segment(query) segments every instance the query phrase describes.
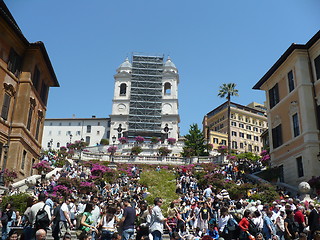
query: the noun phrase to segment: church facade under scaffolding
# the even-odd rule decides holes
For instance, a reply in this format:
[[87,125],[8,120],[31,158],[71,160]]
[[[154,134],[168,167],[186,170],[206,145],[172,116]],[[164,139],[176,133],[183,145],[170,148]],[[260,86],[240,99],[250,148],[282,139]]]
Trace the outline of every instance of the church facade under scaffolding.
[[115,75],[114,94],[112,108],[110,132],[110,143],[118,143],[119,137],[125,137],[132,141],[136,136],[141,136],[148,140],[155,136],[163,141],[169,138],[179,139],[179,129],[178,125],[180,121],[178,110],[178,93],[179,75],[176,67],[169,56],[165,62],[164,56],[158,55],[152,56],[148,55],[132,54],[131,62],[128,58],[119,66]]

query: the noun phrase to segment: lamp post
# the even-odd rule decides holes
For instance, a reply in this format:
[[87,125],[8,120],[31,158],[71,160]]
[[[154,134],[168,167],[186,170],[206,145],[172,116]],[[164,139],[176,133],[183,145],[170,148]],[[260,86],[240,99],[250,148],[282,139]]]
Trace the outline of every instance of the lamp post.
[[116,137],[117,136],[113,135],[112,140],[113,144],[113,148],[111,153],[112,157],[112,162],[114,162],[114,147],[116,139]]
[[71,145],[73,135],[71,133],[70,136],[70,143]]
[[81,139],[80,142],[81,140],[80,145],[80,149],[79,162],[81,160],[82,150],[82,144],[84,141],[84,140],[82,137]]

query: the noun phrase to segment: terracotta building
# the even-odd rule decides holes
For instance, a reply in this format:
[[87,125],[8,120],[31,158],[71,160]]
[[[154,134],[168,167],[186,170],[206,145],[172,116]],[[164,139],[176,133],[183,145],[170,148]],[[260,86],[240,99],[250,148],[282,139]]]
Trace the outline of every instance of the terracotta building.
[[271,161],[273,166],[278,166],[282,171],[281,179],[290,184],[297,185],[302,181],[307,181],[313,176],[319,176],[320,162],[319,134],[320,92],[320,30],[305,44],[292,44],[269,70],[256,84],[253,89],[265,90],[266,94],[268,109],[269,139],[270,145]]
[[1,161],[0,166],[3,170],[4,168],[13,169],[18,173],[19,178],[25,177],[32,174],[32,167],[33,163],[38,161],[40,154],[43,126],[47,107],[46,107],[49,90],[50,87],[58,87],[59,84],[44,45],[42,42],[30,43],[24,36],[4,2],[0,0],[0,101],[0,157]]
[[[263,146],[260,135],[267,127],[267,118],[262,104],[252,103],[246,106],[231,102],[230,111],[230,122],[231,144],[231,149],[238,153],[243,152],[252,152],[258,155],[261,151]],[[208,142],[212,144],[214,149],[217,149],[219,145],[227,145],[228,132],[227,109],[227,102],[225,102],[204,116],[203,123],[204,135]]]

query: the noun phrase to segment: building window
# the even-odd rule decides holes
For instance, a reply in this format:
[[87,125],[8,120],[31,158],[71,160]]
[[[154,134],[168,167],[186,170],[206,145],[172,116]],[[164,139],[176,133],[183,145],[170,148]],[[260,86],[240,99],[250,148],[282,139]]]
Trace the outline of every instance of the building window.
[[125,96],[126,95],[127,85],[124,83],[123,82],[120,86],[120,96]]
[[87,125],[87,133],[91,133],[91,125]]
[[253,127],[253,131],[258,132],[259,132],[258,128],[257,127]]
[[282,131],[281,124],[276,127],[272,129],[272,138],[273,148],[276,148],[282,145],[283,144],[282,139]]
[[47,105],[47,100],[48,92],[49,88],[48,87],[43,80],[40,94],[40,97],[42,101],[44,104],[45,105]]
[[258,136],[254,136],[254,140],[257,141],[259,141],[259,137]]
[[242,128],[244,128],[244,124],[240,123],[239,122],[239,127]]
[[227,145],[226,140],[221,140],[221,144],[224,145],[226,145],[226,143]]
[[171,95],[171,84],[168,82],[167,81],[164,85],[164,95]]
[[80,131],[76,131],[76,135],[79,136],[80,135]]
[[294,80],[293,71],[291,70],[287,75],[289,88],[289,92],[293,91],[294,89]]
[[251,131],[251,126],[247,125],[246,128],[246,129]]
[[251,141],[252,135],[251,134],[247,134],[247,139],[250,139]]
[[244,133],[240,132],[239,131],[239,135],[242,139],[243,138],[245,137]]
[[67,131],[66,134],[66,136],[70,136],[71,135],[71,131]]
[[8,70],[13,73],[16,77],[18,77],[20,70],[22,62],[22,58],[17,54],[13,48],[11,48],[9,56],[8,66]]
[[231,126],[235,126],[236,128],[236,122],[233,122],[232,120],[231,125]]
[[97,135],[100,135],[100,131],[97,131]]
[[243,149],[244,148],[244,144],[242,143],[240,143],[240,148]]
[[52,131],[49,131],[48,135],[51,136],[52,135]]
[[5,92],[4,97],[2,108],[1,117],[5,120],[9,119],[8,118],[9,109],[10,105],[11,97],[7,92],[6,94]]
[[61,131],[58,131],[58,135],[61,135]]
[[68,126],[71,126],[71,122],[67,123],[70,125]]
[[236,141],[232,141],[232,149],[237,149],[238,148],[237,143]]
[[86,139],[85,140],[88,145],[90,145],[90,136],[86,136]]
[[293,130],[294,136],[295,137],[299,136],[300,134],[299,122],[298,115],[296,112],[292,117],[293,126]]
[[60,121],[59,126],[62,126],[62,123]]
[[97,125],[100,126],[100,122],[98,122]]
[[302,157],[297,157],[299,158],[296,158],[297,167],[298,175],[299,178],[304,176],[304,172],[303,167]]
[[52,126],[53,125],[51,121],[49,125]]
[[258,146],[254,146],[254,150],[255,152],[259,152],[259,147]]
[[316,76],[317,80],[319,80],[320,78],[320,54],[319,56],[315,58],[314,63],[315,64]]
[[251,152],[252,152],[252,145],[250,143],[248,146],[248,151]]
[[78,126],[81,126],[81,122],[78,122]]
[[279,101],[279,94],[278,85],[277,83],[274,87],[269,90],[269,97],[270,109],[274,107]]
[[40,76],[40,72],[37,66],[36,67],[35,65],[33,74],[32,79],[33,86],[36,88],[37,92],[39,89]]
[[30,132],[32,117],[33,113],[33,109],[34,110],[32,106],[30,106],[28,116],[27,124],[27,128]]
[[214,144],[218,144],[219,141],[218,138],[213,138],[213,142]]
[[37,141],[39,137],[39,136],[41,121],[40,117],[39,119],[38,117],[36,128],[36,132],[35,137]]
[[22,156],[21,165],[21,169],[24,170],[25,166],[25,164],[27,152],[24,150]]
[[233,131],[232,132],[232,136],[236,136],[235,137],[237,136],[237,132]]

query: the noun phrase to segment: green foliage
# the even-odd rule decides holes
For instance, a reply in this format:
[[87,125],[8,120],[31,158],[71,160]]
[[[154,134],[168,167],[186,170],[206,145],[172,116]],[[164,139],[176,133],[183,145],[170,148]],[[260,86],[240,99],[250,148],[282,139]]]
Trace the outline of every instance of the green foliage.
[[159,172],[152,170],[148,171],[143,171],[140,177],[139,183],[143,185],[148,187],[148,192],[150,192],[150,196],[149,194],[146,199],[149,204],[152,205],[155,197],[161,197],[163,200],[163,208],[164,212],[166,212],[168,207],[171,202],[179,197],[175,192],[176,188],[176,184],[175,175],[170,171],[164,170],[160,170]]
[[251,152],[243,152],[245,153],[241,153],[237,155],[237,158],[240,159],[246,159],[252,161],[258,161],[261,157]]
[[186,157],[195,156],[204,156],[206,148],[205,141],[202,131],[199,128],[197,124],[192,124],[193,125],[190,125],[189,133],[184,137],[186,138],[184,150],[182,153],[182,155]]
[[141,153],[142,152],[142,148],[139,146],[135,146],[131,148],[131,152],[133,155],[137,155]]
[[100,144],[103,145],[109,145],[109,140],[107,139],[101,139]]
[[159,150],[159,154],[162,156],[166,156],[172,152],[172,150],[171,150],[166,147],[160,147]]
[[27,207],[27,201],[29,197],[30,199],[30,195],[26,193],[18,193],[20,194],[15,194],[11,196],[4,196],[3,199],[1,206],[2,209],[7,203],[9,203],[11,204],[13,209],[19,211],[22,216]]
[[157,137],[153,137],[150,139],[151,143],[155,144],[159,142],[161,140]]
[[229,101],[230,100],[230,96],[240,96],[238,95],[238,91],[239,90],[235,89],[236,85],[235,83],[227,83],[229,84],[224,84],[221,86],[220,87],[218,94],[218,96],[222,98],[226,97]]

